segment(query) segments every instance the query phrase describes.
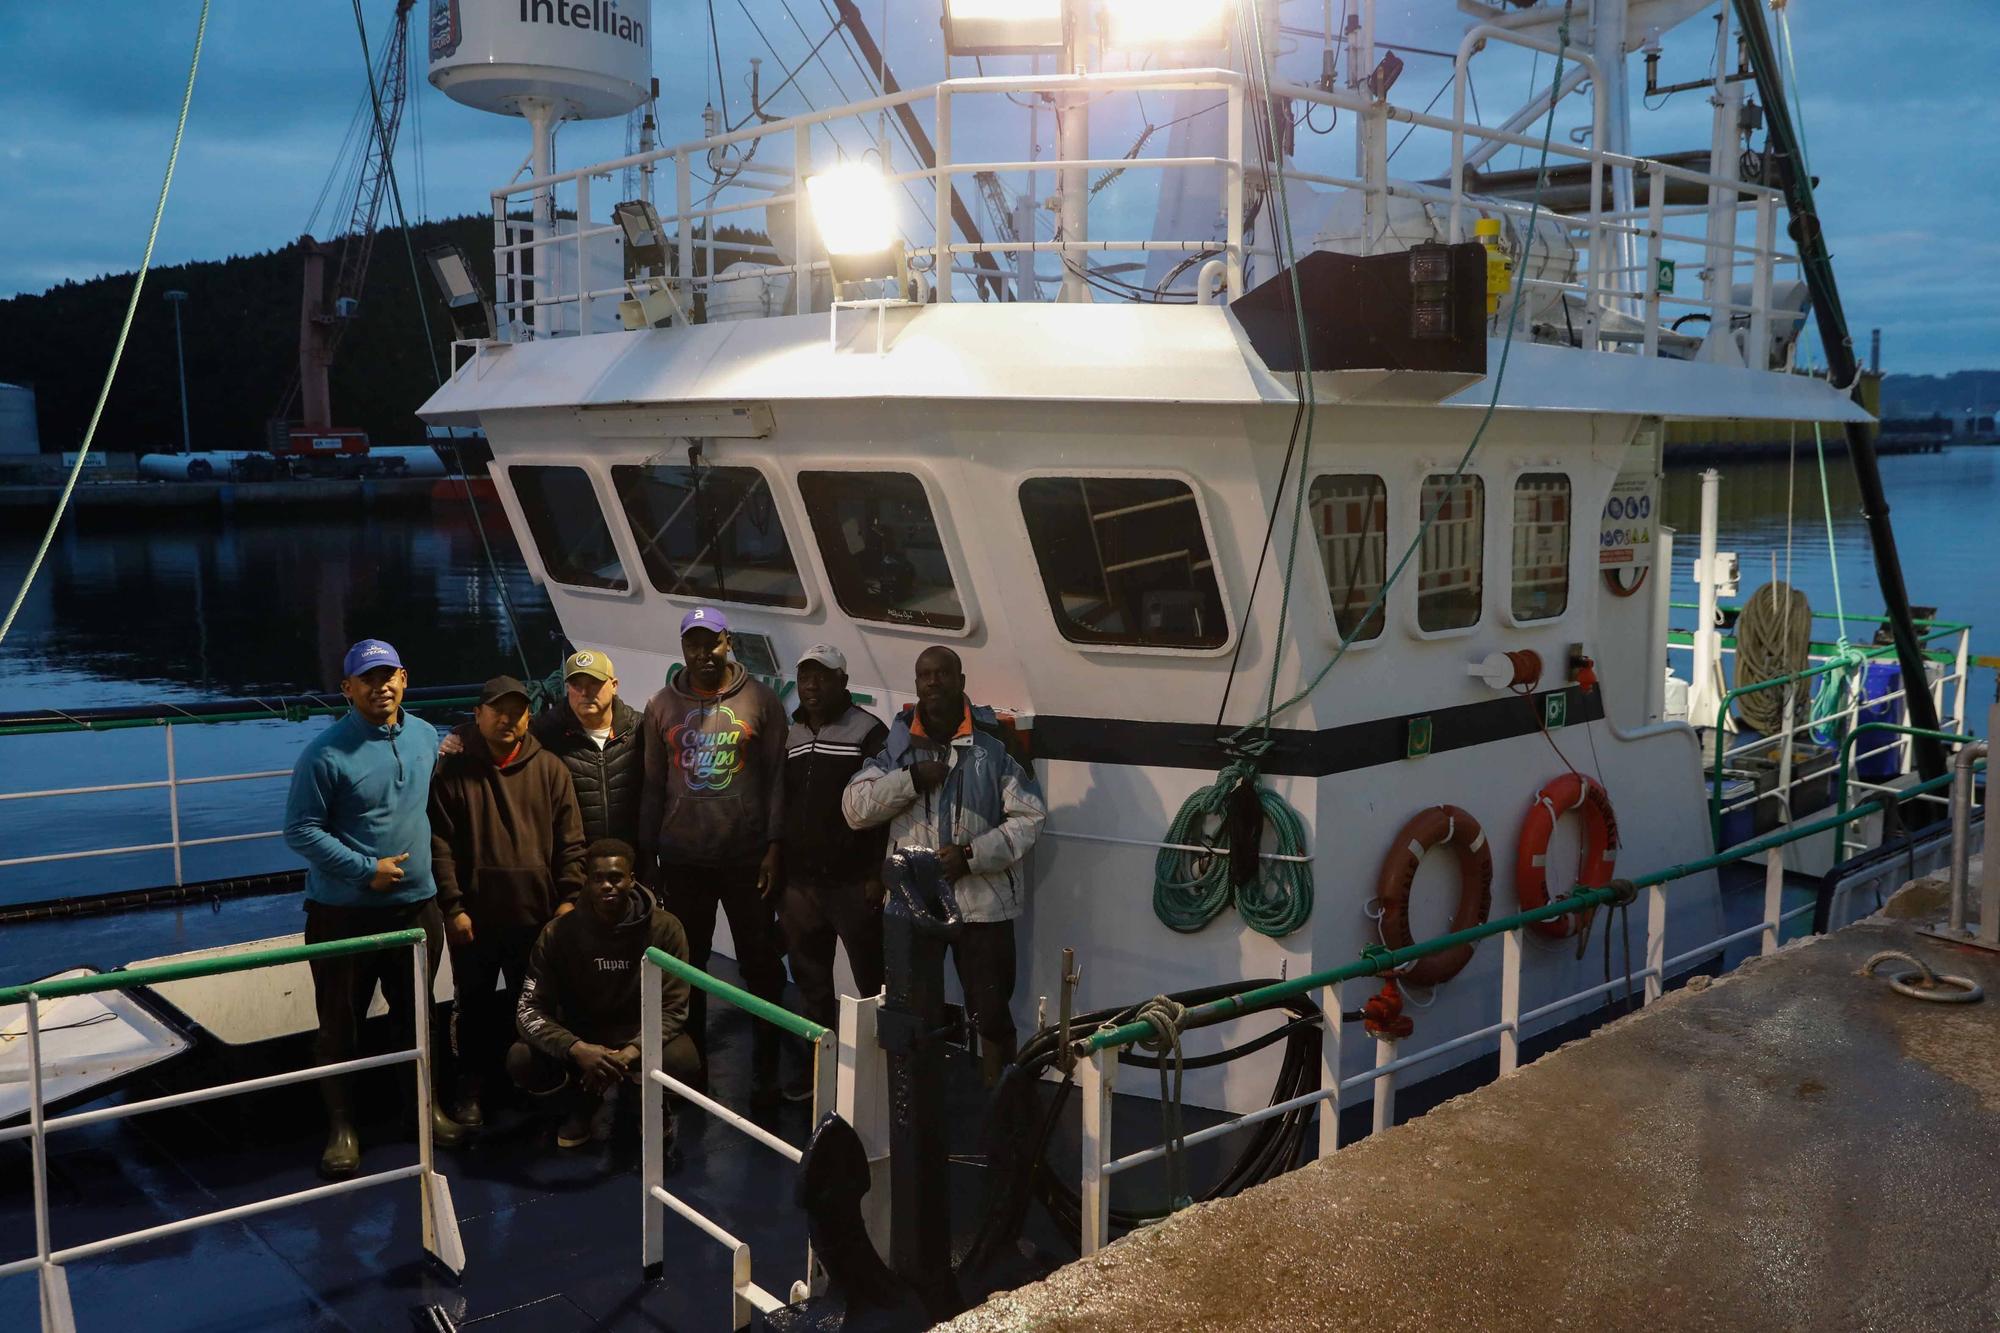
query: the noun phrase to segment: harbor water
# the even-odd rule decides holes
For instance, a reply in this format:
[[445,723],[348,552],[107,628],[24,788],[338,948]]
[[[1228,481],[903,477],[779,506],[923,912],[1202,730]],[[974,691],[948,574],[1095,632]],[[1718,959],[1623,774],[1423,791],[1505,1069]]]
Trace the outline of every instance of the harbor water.
[[[332,690],[344,646],[362,635],[388,638],[404,653],[415,686],[473,682],[499,672],[545,674],[560,658],[559,625],[497,512],[486,519],[499,577],[488,566],[468,508],[451,506],[425,511],[274,521],[68,527],[60,536],[0,656],[0,712],[142,704],[181,706],[200,700]],[[1882,606],[1854,482],[1844,456],[1827,459],[1832,545],[1810,436],[1794,462],[1762,460],[1722,466],[1722,548],[1740,554],[1743,597],[1776,573],[1805,590],[1815,610],[1880,615]],[[168,748],[164,728],[0,739],[0,860],[168,841],[172,824],[165,791],[154,789],[27,800],[3,798],[13,792],[165,779]],[[1974,652],[2000,651],[2000,588],[1989,563],[2000,492],[2000,449],[1959,448],[1940,455],[1887,458],[1882,463],[1912,599],[1948,619],[1975,623]],[[285,781],[277,777],[183,787],[180,812],[182,838],[242,838],[185,849],[180,874],[184,882],[289,869],[295,861],[272,834],[281,822]],[[325,722],[276,721],[173,728],[175,772],[182,778],[288,769],[297,748]],[[172,853],[147,851],[0,867],[0,905],[173,883]],[[1674,600],[1692,601],[1700,470],[1670,469],[1662,502],[1667,522],[1678,529]],[[0,588],[11,594],[28,566],[39,533],[22,524],[0,533]],[[1976,672],[1969,697],[1975,718],[1994,691],[1993,672]],[[625,679],[626,696],[642,700],[660,682]]]

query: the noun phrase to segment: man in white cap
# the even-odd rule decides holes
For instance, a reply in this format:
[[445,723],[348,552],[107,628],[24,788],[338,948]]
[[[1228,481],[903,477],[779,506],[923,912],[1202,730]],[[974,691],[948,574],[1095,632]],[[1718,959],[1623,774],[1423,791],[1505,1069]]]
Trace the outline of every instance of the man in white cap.
[[[834,970],[836,938],[845,951],[861,998],[878,994],[883,987],[882,885],[880,877],[887,841],[885,826],[859,831],[849,828],[841,811],[842,792],[864,761],[882,750],[889,730],[878,716],[854,704],[848,685],[847,659],[838,647],[816,643],[797,659],[798,707],[792,712],[785,769],[784,829],[786,884],[778,913],[793,976],[800,990],[804,1015],[830,1028],[836,1021]],[[810,1082],[793,1082],[785,1090],[788,1099],[810,1098]]]
[[[782,884],[783,776],[788,720],[775,693],[729,657],[728,619],[716,608],[704,606],[688,612],[681,621],[682,669],[673,674],[645,709],[645,781],[639,821],[640,862],[687,934],[689,963],[707,969],[718,908],[726,913],[743,983],[754,995],[777,1002],[786,979],[773,906]],[[780,1033],[768,1023],[752,1022],[752,1102],[766,1107],[779,1099]],[[706,1057],[705,991],[695,989],[687,1030]]]

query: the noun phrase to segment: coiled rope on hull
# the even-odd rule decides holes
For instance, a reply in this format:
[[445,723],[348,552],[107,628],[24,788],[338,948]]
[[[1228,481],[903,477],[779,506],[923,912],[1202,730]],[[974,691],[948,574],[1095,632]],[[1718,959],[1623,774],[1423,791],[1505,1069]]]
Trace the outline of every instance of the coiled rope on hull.
[[[1809,660],[1812,614],[1806,594],[1778,580],[1759,587],[1744,605],[1736,625],[1737,652],[1735,682],[1737,690],[1803,672]],[[1761,733],[1770,734],[1782,730],[1787,699],[1797,696],[1802,684],[1794,683],[1737,695],[1736,705],[1743,724]]]
[[[1180,934],[1199,931],[1233,902],[1245,923],[1258,932],[1277,939],[1293,933],[1310,918],[1313,905],[1312,866],[1307,857],[1307,835],[1304,820],[1283,798],[1259,781],[1255,762],[1244,758],[1225,767],[1214,782],[1190,795],[1175,815],[1164,842],[1182,846],[1162,848],[1157,855],[1153,903],[1157,919]],[[1232,886],[1230,835],[1226,818],[1232,797],[1245,782],[1253,789],[1264,820],[1275,834],[1274,855],[1260,857],[1256,874],[1240,886]]]

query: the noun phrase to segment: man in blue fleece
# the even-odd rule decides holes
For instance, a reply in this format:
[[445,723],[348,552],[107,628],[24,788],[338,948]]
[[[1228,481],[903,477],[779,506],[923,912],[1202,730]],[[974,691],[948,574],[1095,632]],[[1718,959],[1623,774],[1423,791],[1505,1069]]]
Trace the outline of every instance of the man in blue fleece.
[[[309,944],[417,927],[426,932],[428,973],[434,981],[444,941],[431,867],[431,833],[426,810],[439,741],[434,727],[400,708],[408,679],[396,650],[384,641],[366,638],[350,647],[343,661],[341,688],[352,709],[305,746],[294,766],[285,819],[285,843],[307,862],[305,940]],[[326,1064],[356,1057],[362,1020],[378,981],[403,1042],[412,1041],[416,1019],[430,1021],[429,995],[413,997],[408,955],[398,948],[313,961],[311,966],[318,1020],[316,1060]],[[360,1149],[354,1125],[351,1078],[340,1074],[319,1080],[330,1126],[319,1170],[330,1179],[351,1176],[359,1169]],[[451,1148],[462,1142],[461,1128],[432,1106],[434,1142]]]

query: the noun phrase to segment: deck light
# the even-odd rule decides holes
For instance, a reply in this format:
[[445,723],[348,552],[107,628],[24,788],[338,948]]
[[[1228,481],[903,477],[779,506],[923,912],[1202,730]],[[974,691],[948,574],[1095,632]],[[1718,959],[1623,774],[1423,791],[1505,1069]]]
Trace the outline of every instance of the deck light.
[[944,25],[947,49],[955,55],[990,55],[1025,54],[1060,49],[1063,44],[1063,0],[945,0]]
[[850,161],[807,177],[807,191],[815,224],[837,282],[900,276],[902,248],[888,183],[881,169],[871,162]]
[[1230,8],[1229,0],[1103,0],[1103,15],[1106,44],[1119,49],[1183,49],[1222,46],[1227,42],[1226,26]]
[[425,257],[436,285],[443,297],[454,327],[454,336],[461,340],[490,338],[493,330],[493,314],[491,306],[465,252],[454,243],[426,250]]

